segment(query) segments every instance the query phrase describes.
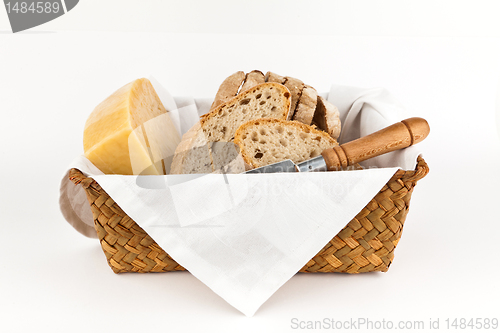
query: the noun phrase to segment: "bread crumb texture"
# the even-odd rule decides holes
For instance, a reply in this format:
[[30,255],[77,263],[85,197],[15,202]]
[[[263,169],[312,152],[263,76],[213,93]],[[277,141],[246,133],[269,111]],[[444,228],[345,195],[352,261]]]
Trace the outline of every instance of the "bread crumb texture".
[[173,159],[171,173],[209,173],[224,169],[226,173],[244,171],[244,163],[238,153],[238,147],[232,144],[236,131],[240,125],[248,121],[265,117],[285,119],[290,107],[291,95],[285,86],[275,83],[264,83],[253,87],[217,107],[201,117],[200,122],[191,129],[190,134],[184,136],[181,143],[176,150]]
[[248,121],[258,118],[285,118],[290,106],[290,93],[284,86],[274,83],[265,83],[256,86],[226,103],[218,107],[202,117],[201,124],[206,136],[208,142],[230,142],[234,140],[234,134],[240,125]]
[[327,134],[312,127],[296,121],[289,121],[277,119],[264,118],[250,121],[242,125],[235,133],[235,143],[239,146],[241,154],[245,162],[255,168],[290,159],[295,163],[299,163],[320,155],[323,150],[333,147],[338,145],[337,141]]

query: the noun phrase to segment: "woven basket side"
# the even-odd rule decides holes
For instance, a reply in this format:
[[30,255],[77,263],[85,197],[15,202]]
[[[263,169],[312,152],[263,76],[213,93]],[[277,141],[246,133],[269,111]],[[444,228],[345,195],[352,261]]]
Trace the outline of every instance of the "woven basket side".
[[[314,257],[302,268],[299,272],[332,272],[355,273],[374,271],[387,271],[394,257],[394,250],[401,236],[402,230],[408,211],[411,195],[416,182],[427,174],[429,170],[423,158],[419,157],[415,171],[405,171],[399,170],[381,190],[355,218],[343,229]],[[93,179],[85,176],[77,169],[71,169],[69,177],[76,184],[80,184],[85,190],[93,215],[96,231],[109,265],[115,273],[130,272],[161,272],[185,270],[166,253],[147,233],[128,216],[123,211]]]
[[106,256],[109,265],[115,273],[130,272],[138,272],[142,273],[151,272],[160,272],[186,270],[176,262],[138,225],[129,217],[125,213],[93,179],[85,177],[78,169],[71,169],[69,175],[70,179],[76,184],[80,184],[85,190],[91,209],[93,216],[95,228],[102,248]]
[[405,220],[408,213],[411,196],[416,182],[424,177],[430,171],[423,158],[419,156],[415,171],[407,171],[399,170],[370,202],[314,257],[302,268],[299,272],[327,272],[358,273],[376,271],[386,272],[394,259],[394,251],[401,237]]

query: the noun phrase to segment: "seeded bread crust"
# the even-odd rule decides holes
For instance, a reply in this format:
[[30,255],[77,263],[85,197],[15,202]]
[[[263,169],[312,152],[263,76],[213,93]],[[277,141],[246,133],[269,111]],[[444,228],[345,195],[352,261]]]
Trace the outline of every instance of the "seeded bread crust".
[[234,142],[239,146],[241,155],[245,163],[255,168],[290,159],[295,163],[299,163],[319,155],[324,150],[338,145],[337,141],[327,134],[312,127],[296,121],[287,121],[279,119],[273,119],[266,118],[262,119],[257,119],[247,122],[239,127],[235,134],[235,138]]
[[[233,142],[235,132],[241,124],[251,120],[265,117],[272,118],[285,119],[289,111],[291,99],[291,94],[285,86],[271,82],[258,85],[238,95],[229,101],[220,105],[208,113],[202,116],[199,123],[189,130],[184,136],[175,153],[171,168],[171,173],[209,173],[230,164],[233,160],[228,160],[238,155],[230,151],[231,145],[220,146],[219,142]],[[214,143],[218,143],[217,151],[221,153],[214,157],[212,149]],[[215,160],[217,168],[213,165]],[[208,151],[208,157],[204,152]]]
[[341,124],[339,112],[336,106],[331,103],[322,97],[318,95],[317,101],[317,105],[316,110],[314,114],[313,123],[320,129],[325,131],[332,137],[337,140],[340,135],[341,129]]
[[243,71],[238,71],[225,79],[220,86],[212,104],[211,109],[212,109],[226,102],[237,95],[241,85],[245,79],[246,75]]
[[317,98],[318,96],[316,91],[313,87],[306,85],[302,91],[297,107],[294,114],[293,119],[294,120],[301,122],[307,125],[311,125],[316,108],[317,104]]

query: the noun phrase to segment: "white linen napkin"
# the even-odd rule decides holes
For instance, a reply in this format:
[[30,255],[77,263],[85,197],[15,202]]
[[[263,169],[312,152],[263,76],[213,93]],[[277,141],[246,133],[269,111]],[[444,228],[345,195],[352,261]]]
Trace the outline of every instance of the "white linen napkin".
[[[131,218],[138,224],[176,261],[229,303],[248,316],[252,316],[269,297],[298,271],[370,201],[399,168],[413,171],[419,153],[414,146],[363,162],[367,169],[358,171],[312,173],[254,174],[230,174],[144,176],[104,175],[83,156],[77,157],[68,168],[77,168],[96,181]],[[385,89],[364,89],[333,85],[327,98],[339,108],[343,126],[340,141],[345,142],[366,135],[407,117],[403,109]],[[65,218],[79,231],[88,237],[96,237],[89,206],[82,188],[73,184],[65,174],[61,182],[60,208]],[[152,81],[165,104],[170,106],[182,135],[210,108],[210,99],[172,98],[156,81]]]

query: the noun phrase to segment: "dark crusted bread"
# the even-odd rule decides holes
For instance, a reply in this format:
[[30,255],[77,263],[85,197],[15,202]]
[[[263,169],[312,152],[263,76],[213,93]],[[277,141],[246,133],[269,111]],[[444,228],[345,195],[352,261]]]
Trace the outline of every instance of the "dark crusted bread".
[[317,104],[317,94],[316,90],[312,87],[306,85],[303,89],[299,100],[294,114],[293,119],[294,120],[301,122],[307,125],[311,125],[316,108]]
[[341,123],[337,107],[322,97],[318,95],[316,110],[314,114],[313,122],[319,129],[323,130],[329,134],[335,139],[339,139],[341,128]]

